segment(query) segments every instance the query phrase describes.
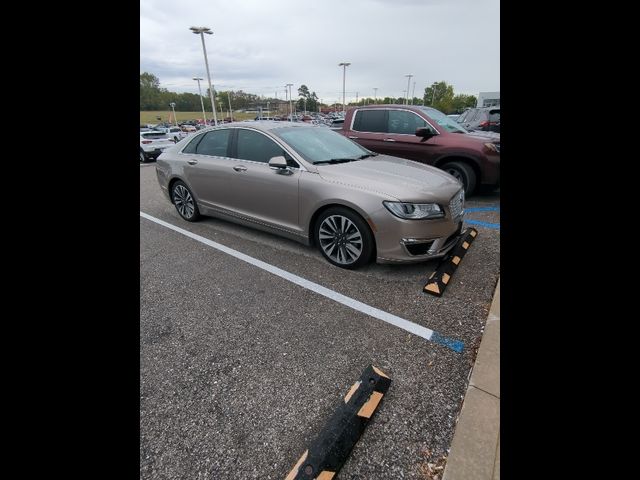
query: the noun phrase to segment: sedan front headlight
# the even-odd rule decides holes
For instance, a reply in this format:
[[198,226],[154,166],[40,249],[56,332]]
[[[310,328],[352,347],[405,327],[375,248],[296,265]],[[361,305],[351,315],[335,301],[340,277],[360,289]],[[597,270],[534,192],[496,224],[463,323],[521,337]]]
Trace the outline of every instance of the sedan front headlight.
[[444,217],[443,209],[437,204],[419,204],[399,202],[383,201],[383,205],[394,215],[403,219],[431,219]]

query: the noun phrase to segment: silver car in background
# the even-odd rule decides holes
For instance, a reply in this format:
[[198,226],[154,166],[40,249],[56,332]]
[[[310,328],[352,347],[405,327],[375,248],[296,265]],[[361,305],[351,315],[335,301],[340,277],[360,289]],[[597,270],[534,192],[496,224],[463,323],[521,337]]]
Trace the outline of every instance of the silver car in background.
[[464,213],[464,194],[461,184],[453,177],[439,169],[408,160],[374,153],[329,129],[311,125],[279,122],[245,122],[212,127],[191,135],[163,152],[157,160],[156,168],[159,185],[184,220],[195,221],[202,215],[211,215],[287,237],[308,245],[315,245],[329,262],[342,268],[356,268],[369,262],[374,257],[378,263],[415,262],[443,256],[453,247],[461,231]]

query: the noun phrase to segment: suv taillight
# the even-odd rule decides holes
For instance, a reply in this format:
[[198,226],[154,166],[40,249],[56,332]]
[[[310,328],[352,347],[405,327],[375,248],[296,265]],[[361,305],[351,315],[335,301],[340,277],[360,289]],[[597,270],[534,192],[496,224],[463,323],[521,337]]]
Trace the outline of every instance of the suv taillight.
[[140,143],[145,144],[149,144],[153,142],[150,140],[144,140]]
[[479,127],[485,127],[489,126],[490,122],[489,122],[485,120],[486,121],[481,122],[479,125]]

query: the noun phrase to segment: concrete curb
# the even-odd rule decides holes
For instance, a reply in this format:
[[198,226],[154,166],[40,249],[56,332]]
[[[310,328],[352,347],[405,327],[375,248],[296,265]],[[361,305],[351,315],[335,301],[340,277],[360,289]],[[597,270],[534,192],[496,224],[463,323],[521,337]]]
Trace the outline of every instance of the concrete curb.
[[499,433],[500,419],[500,280],[498,280],[492,303],[466,395],[454,435],[442,480],[500,480],[500,461],[499,457],[500,443]]

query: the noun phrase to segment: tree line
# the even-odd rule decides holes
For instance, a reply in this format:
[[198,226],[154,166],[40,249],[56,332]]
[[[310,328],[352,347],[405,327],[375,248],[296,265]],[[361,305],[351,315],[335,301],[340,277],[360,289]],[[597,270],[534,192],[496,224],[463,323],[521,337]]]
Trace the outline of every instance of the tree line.
[[[188,93],[176,93],[160,87],[160,79],[147,71],[140,75],[140,111],[156,111],[169,110],[169,104],[174,102],[176,111],[198,111],[202,109],[199,95]],[[446,114],[461,113],[467,108],[476,106],[477,98],[472,95],[459,94],[455,95],[453,87],[443,80],[425,88],[423,98],[415,97],[408,102],[412,104],[430,106],[439,110]],[[263,108],[270,102],[270,108],[277,111],[276,104],[285,107],[289,104],[282,99],[261,96],[241,91],[219,91],[213,90],[217,109],[221,108],[226,111],[229,107],[229,95],[231,99],[231,106],[233,110]],[[305,85],[301,85],[298,89],[298,98],[295,102],[296,111],[317,111],[319,106],[326,106],[319,102],[318,96]],[[405,104],[405,97],[388,97],[376,98],[366,97],[347,105],[351,106],[373,104]],[[208,87],[203,93],[204,108],[208,112],[212,111]]]

